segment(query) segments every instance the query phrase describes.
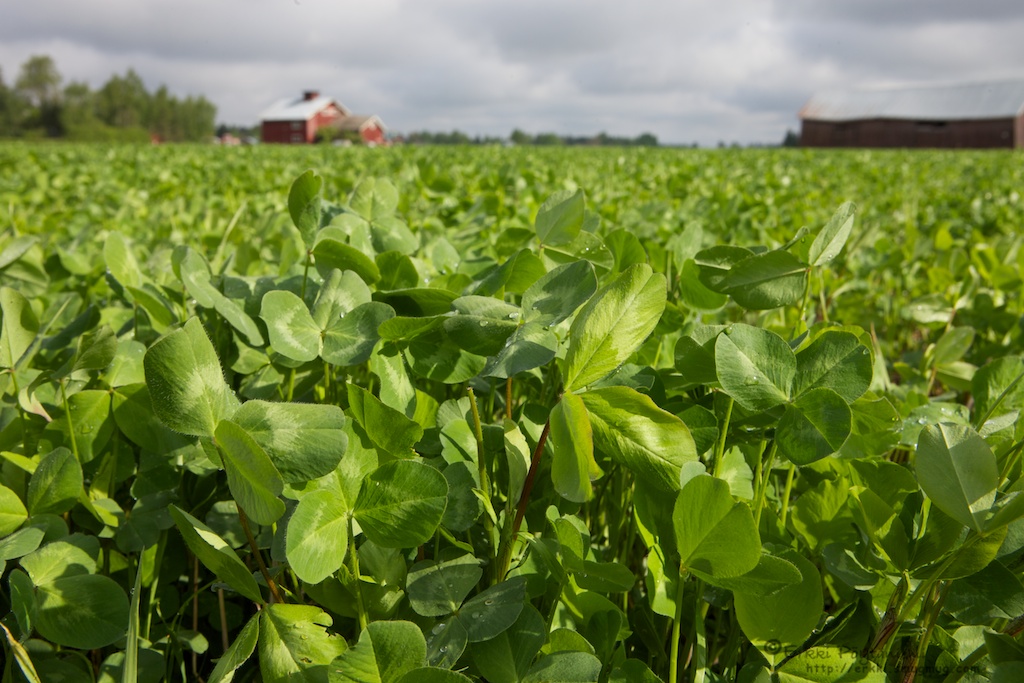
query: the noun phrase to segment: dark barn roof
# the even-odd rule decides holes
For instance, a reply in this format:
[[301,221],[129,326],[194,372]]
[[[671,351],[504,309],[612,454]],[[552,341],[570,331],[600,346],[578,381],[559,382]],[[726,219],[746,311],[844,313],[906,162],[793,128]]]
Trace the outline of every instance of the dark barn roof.
[[889,88],[831,89],[815,93],[798,114],[802,120],[829,121],[837,122],[870,119],[898,119],[924,121],[945,121],[1014,118],[1024,113],[1024,80],[977,83]]

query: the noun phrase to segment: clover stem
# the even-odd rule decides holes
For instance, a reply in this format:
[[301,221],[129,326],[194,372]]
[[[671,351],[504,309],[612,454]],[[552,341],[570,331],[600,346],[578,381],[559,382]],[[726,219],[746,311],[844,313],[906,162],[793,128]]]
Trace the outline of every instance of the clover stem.
[[705,625],[706,605],[702,599],[703,587],[703,582],[698,578],[695,583],[694,641],[693,647],[691,683],[703,683],[706,677],[707,669],[707,639]]
[[777,443],[773,440],[769,449],[766,457],[758,460],[757,467],[757,471],[755,475],[758,482],[758,487],[754,507],[754,518],[755,524],[759,529],[761,515],[764,505],[768,483],[771,473],[772,467],[776,457]]
[[687,577],[687,570],[680,565],[677,586],[674,617],[672,627],[669,660],[669,675],[668,679],[669,683],[678,683],[679,679],[679,653],[681,634],[682,611],[684,594],[685,580]]
[[353,578],[355,593],[358,618],[361,632],[369,624],[361,590],[361,582],[359,565],[351,514],[348,519],[348,533],[350,569]]
[[290,368],[289,370],[287,391],[285,399],[287,402],[291,402],[293,400],[295,380],[295,368]]
[[[199,623],[199,605],[198,594],[199,572],[199,560],[198,556],[193,555],[192,572],[193,599],[192,604],[192,630],[198,633]],[[191,654],[191,667],[193,676],[198,676],[198,653],[193,650]]]
[[274,602],[285,603],[276,584],[270,575],[251,529],[248,518],[241,507],[236,500],[236,507],[239,519],[251,550],[257,563],[259,569],[270,590]]
[[511,561],[511,557],[515,540],[520,530],[541,458],[550,430],[550,419],[546,422],[534,452],[530,466],[516,510],[516,514],[509,534],[502,539],[502,547],[499,558],[498,571],[495,576],[496,581],[501,581],[507,572]]
[[796,466],[791,462],[788,467],[787,476],[782,499],[780,502],[781,509],[780,516],[781,527],[785,528],[788,515],[788,509],[794,481]]
[[512,398],[513,394],[512,389],[512,379],[510,376],[506,381],[506,401],[505,417],[510,420],[512,419]]
[[[476,396],[472,388],[468,388],[467,392],[470,402],[473,420],[473,424],[474,436],[476,441],[478,468],[481,488],[485,498],[489,501],[491,497],[491,490],[487,464],[485,457],[482,427]],[[489,517],[485,517],[485,525],[489,519]]]
[[924,624],[924,632],[921,637],[911,666],[907,667],[903,679],[904,683],[912,683],[916,677],[919,663],[924,661],[929,643],[947,593],[948,582],[942,581],[933,585],[932,589],[929,593],[928,599],[921,607],[921,618]]
[[18,412],[22,429],[22,437],[23,441],[28,433],[28,419],[24,410],[18,397],[20,393],[20,389],[18,383],[14,366],[6,371],[10,374],[13,390],[13,394],[15,398],[15,402]]
[[68,432],[73,452],[77,460],[81,463],[75,432],[74,423],[65,389],[66,384],[64,378],[60,382],[61,396],[63,407],[68,423]]
[[[147,603],[147,613],[143,628],[140,633],[141,637],[148,640],[150,635],[151,630],[154,607],[157,603],[158,598],[157,593],[159,586],[160,571],[167,542],[167,530],[161,532],[155,551],[153,578],[149,590],[149,597]],[[141,571],[141,558],[140,556],[139,571]]]
[[331,393],[331,380],[330,365],[324,360],[324,404],[333,404]]
[[300,297],[304,302],[307,287],[309,267],[310,267],[312,259],[312,250],[307,250],[300,293]]
[[725,413],[720,430],[714,453],[714,460],[711,468],[712,472],[712,476],[718,476],[724,454],[727,435],[734,404],[734,400],[731,396],[727,396],[726,403]]
[[[492,494],[488,469],[485,453],[480,415],[476,397],[473,390],[470,386],[467,391],[471,406],[473,421],[473,431],[476,442],[478,471],[481,490],[485,501],[490,505]],[[494,522],[486,510],[483,519],[483,523],[487,538],[491,540],[488,552],[491,560],[495,559],[499,542],[494,537]],[[499,580],[496,575],[495,582]]]

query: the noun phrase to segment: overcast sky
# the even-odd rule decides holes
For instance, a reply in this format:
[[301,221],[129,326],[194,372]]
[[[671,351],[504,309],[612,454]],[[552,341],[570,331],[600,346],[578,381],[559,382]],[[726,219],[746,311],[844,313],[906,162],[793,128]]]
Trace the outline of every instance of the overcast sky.
[[79,79],[98,89],[110,75],[134,68],[151,90],[164,83],[177,95],[203,94],[217,105],[219,122],[254,124],[269,104],[305,89],[318,89],[359,114],[377,113],[393,132],[451,130],[505,137],[516,127],[532,133],[637,135],[649,131],[665,143],[780,142],[786,130],[798,128],[797,111],[816,89],[843,86],[1024,77],[1024,3],[1019,0],[421,0],[38,0],[27,2],[0,1],[0,65],[5,83],[12,84],[22,63],[33,54],[51,54],[66,82]]

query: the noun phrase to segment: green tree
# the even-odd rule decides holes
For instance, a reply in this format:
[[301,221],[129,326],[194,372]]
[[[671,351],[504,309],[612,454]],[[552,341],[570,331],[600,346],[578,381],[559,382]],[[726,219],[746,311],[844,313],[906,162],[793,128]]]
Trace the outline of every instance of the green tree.
[[520,145],[527,145],[532,144],[533,140],[532,136],[519,129],[514,129],[510,136],[510,140],[513,144]]
[[75,81],[70,83],[64,88],[60,113],[60,118],[63,131],[70,131],[74,129],[94,128],[99,124],[95,112],[94,94],[89,87],[87,83]]
[[15,92],[7,86],[3,79],[2,72],[0,70],[0,137],[12,137],[18,134],[19,130],[18,122],[21,116],[22,102]]
[[564,141],[561,137],[554,133],[539,133],[534,140],[534,145],[555,146],[564,144]]
[[28,110],[20,122],[23,128],[42,129],[49,136],[60,136],[63,132],[60,117],[60,89],[61,77],[52,58],[44,55],[36,55],[31,57],[23,64],[15,85],[16,94],[27,104]]
[[213,135],[215,129],[216,107],[208,100],[202,96],[195,97],[189,96],[180,104],[181,140],[192,141],[201,141]]
[[165,85],[161,85],[151,96],[147,113],[146,124],[149,132],[156,135],[162,140],[175,140],[179,138],[178,112],[176,99],[171,95]]
[[114,74],[98,92],[96,102],[98,115],[101,120],[111,126],[122,128],[138,127],[144,124],[149,101],[149,95],[140,76],[130,68],[123,77]]
[[637,145],[655,147],[659,144],[656,136],[648,132],[645,132],[638,136],[635,141]]
[[62,79],[52,58],[45,55],[36,55],[31,57],[23,64],[15,85],[17,92],[33,107],[40,109],[46,106],[52,106],[58,104],[60,99],[60,84]]

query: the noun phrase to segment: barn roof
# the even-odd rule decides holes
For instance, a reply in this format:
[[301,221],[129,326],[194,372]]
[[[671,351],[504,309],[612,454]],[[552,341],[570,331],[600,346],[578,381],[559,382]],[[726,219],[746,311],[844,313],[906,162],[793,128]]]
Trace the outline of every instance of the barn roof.
[[1012,80],[977,83],[889,88],[825,90],[815,94],[798,113],[801,119],[828,121],[844,121],[862,119],[960,120],[979,119],[1012,118],[1024,113],[1024,80]]
[[348,110],[342,105],[331,98],[319,95],[310,99],[306,99],[302,96],[283,99],[276,102],[262,113],[261,120],[266,121],[306,121],[312,118],[318,113],[332,104],[336,105],[343,114],[348,114]]
[[371,115],[367,116],[361,115],[348,115],[338,120],[335,125],[341,130],[356,131],[360,131],[365,127],[374,123],[383,130],[386,129],[381,119],[376,115]]

